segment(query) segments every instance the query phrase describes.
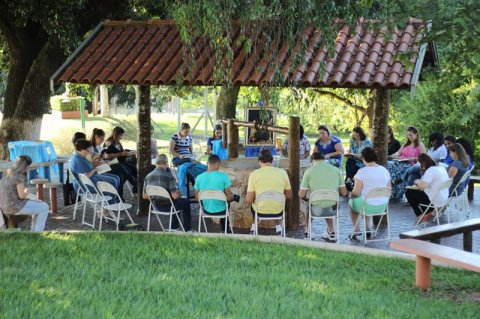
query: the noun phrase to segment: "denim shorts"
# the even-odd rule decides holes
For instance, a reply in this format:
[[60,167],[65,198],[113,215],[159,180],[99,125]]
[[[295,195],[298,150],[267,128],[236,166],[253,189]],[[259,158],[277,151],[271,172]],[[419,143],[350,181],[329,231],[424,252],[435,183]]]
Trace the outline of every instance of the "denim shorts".
[[321,208],[323,207],[313,206],[312,204],[311,211],[312,216],[319,217],[324,217],[335,216],[336,214],[336,210],[334,210],[334,207],[336,206]]

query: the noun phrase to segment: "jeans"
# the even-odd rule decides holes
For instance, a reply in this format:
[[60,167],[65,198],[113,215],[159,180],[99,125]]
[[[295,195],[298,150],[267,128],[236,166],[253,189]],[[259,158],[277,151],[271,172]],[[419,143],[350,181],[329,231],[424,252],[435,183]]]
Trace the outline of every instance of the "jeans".
[[[134,192],[136,192],[137,186],[137,180],[136,175],[133,174],[129,167],[123,164],[113,164],[115,165],[111,165],[111,169],[110,174],[112,174],[121,177],[123,176],[123,180],[129,181],[132,186]],[[122,184],[122,189],[123,187],[123,182]]]
[[[181,210],[183,218],[183,224],[185,231],[191,231],[191,214],[190,203],[188,199],[184,198],[178,198],[176,199],[172,199],[174,204],[175,210]],[[155,202],[155,209],[161,211],[170,211],[172,205],[160,205]],[[174,216],[172,216],[172,229],[180,228],[179,227],[178,219]]]
[[173,165],[177,166],[178,184],[180,192],[181,190],[182,195],[188,198],[187,183],[187,172],[195,178],[199,175],[207,170],[207,166],[203,164],[197,163],[193,163],[190,158],[189,161],[185,162],[186,159],[177,157],[172,160]]
[[27,200],[25,206],[15,215],[32,215],[31,230],[33,232],[40,232],[44,230],[49,211],[49,205],[44,202],[40,202],[32,200]]
[[419,165],[414,165],[407,169],[407,170],[404,175],[403,180],[405,181],[407,186],[411,186],[413,185],[415,180],[421,178],[420,167]]

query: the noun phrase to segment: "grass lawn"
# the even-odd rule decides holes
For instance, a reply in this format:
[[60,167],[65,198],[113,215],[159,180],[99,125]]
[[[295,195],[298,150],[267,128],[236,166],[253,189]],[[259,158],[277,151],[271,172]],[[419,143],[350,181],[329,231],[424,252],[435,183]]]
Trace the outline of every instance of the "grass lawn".
[[233,239],[126,233],[41,234],[23,233],[0,234],[0,311],[2,318],[90,318],[94,317],[107,318],[135,317],[140,318],[272,318],[276,317],[287,318],[478,318],[480,304],[471,295],[480,296],[480,279],[478,274],[434,266],[432,290],[425,294],[414,288],[414,263],[404,260],[335,252],[285,245],[238,241]]

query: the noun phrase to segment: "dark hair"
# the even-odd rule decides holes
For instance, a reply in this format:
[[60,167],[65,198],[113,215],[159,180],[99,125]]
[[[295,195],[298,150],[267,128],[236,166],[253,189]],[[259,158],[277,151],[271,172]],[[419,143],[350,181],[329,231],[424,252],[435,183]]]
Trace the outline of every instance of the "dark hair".
[[75,132],[72,138],[72,144],[75,145],[75,144],[78,140],[83,139],[85,140],[86,138],[86,134],[82,132]]
[[118,126],[115,126],[111,134],[108,138],[107,140],[108,140],[114,143],[115,144],[120,144],[118,136],[121,135],[125,133],[125,131],[122,127]]
[[329,128],[325,125],[320,125],[317,130],[317,131],[322,130],[327,132],[330,137],[330,132]]
[[94,128],[92,132],[91,139],[90,137],[90,142],[92,146],[96,146],[96,142],[95,139],[97,136],[100,137],[105,137],[105,133],[102,129]]
[[472,162],[474,157],[473,150],[473,149],[469,140],[463,137],[460,138],[456,140],[457,141],[455,142],[461,144],[465,150],[465,151],[470,158],[470,159]]
[[32,160],[30,156],[26,155],[21,155],[16,158],[15,164],[8,170],[7,171],[7,175],[18,174],[26,175],[27,169],[32,163]]
[[423,153],[419,155],[418,160],[419,163],[422,171],[424,172],[429,168],[437,165],[435,161],[427,154],[425,153]]
[[189,129],[190,129],[190,125],[188,123],[184,122],[180,124],[182,125],[181,126],[180,130]]
[[[413,143],[415,147],[418,147],[420,142],[420,135],[417,128],[412,126],[411,126],[407,128],[407,132],[411,132],[417,135],[417,137],[414,141]],[[411,143],[407,136],[407,139],[404,145],[402,146],[409,146]]]
[[311,157],[311,160],[324,160],[325,158],[323,153],[319,152],[314,152]]
[[362,157],[367,163],[376,162],[377,160],[377,155],[375,151],[372,147],[365,147],[361,152]]
[[438,132],[433,132],[429,137],[429,145],[432,145],[435,150],[444,144],[444,137],[442,133]]
[[304,128],[301,124],[299,127],[299,130],[300,140],[302,140],[304,135]]
[[358,126],[354,128],[353,129],[352,131],[360,135],[360,138],[363,142],[367,137],[364,131],[361,127]]
[[218,130],[222,130],[222,135],[223,133],[223,129],[221,125],[220,124],[216,124],[214,127],[212,138],[213,139],[215,139],[216,135],[215,137],[215,132]]
[[80,139],[75,143],[75,147],[76,151],[79,151],[87,149],[92,145],[89,141],[83,139]]
[[456,138],[454,136],[450,135],[449,135],[445,137],[444,140],[445,141],[451,141],[449,142],[454,143],[456,142]]
[[456,153],[458,160],[462,163],[463,167],[469,167],[470,162],[469,161],[469,157],[464,148],[460,143],[455,143],[448,148],[450,152],[452,152]]
[[220,156],[214,155],[210,155],[212,156],[209,156],[208,160],[208,164],[213,165],[220,163],[221,163],[221,161],[219,157]]
[[394,133],[392,127],[390,126],[388,126],[388,130],[387,132],[389,136],[388,135],[389,141],[389,142],[393,142],[395,139]]
[[259,161],[263,163],[272,163],[273,161],[273,156],[271,151],[267,149],[264,149],[260,151],[258,158]]

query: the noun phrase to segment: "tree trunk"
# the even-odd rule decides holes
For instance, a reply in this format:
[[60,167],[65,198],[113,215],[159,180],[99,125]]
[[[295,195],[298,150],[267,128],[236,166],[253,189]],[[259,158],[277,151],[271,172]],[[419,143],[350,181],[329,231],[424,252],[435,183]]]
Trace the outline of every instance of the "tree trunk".
[[373,90],[374,100],[374,109],[372,129],[372,142],[377,153],[378,159],[378,164],[382,165],[386,167],[387,163],[388,133],[389,109],[389,93],[387,89],[381,88]]
[[[8,141],[21,140],[34,140],[39,139],[42,119],[44,113],[48,113],[50,109],[49,99],[50,95],[49,84],[49,78],[65,58],[63,51],[57,41],[49,40],[43,47],[30,66],[28,74],[25,78],[19,95],[15,96],[17,86],[23,76],[24,68],[13,63],[9,71],[9,78],[17,79],[8,83],[9,102],[5,104],[5,111],[3,120],[1,124],[1,130],[3,133],[0,137],[0,144],[6,145]],[[19,56],[19,61],[23,58]]]
[[217,120],[221,119],[236,118],[236,107],[240,86],[233,85],[230,87],[222,87],[219,94],[217,102],[217,106],[215,111],[216,113],[215,115]]
[[146,175],[149,173],[151,165],[151,117],[150,94],[150,86],[136,86],[136,94],[138,109],[138,130],[137,153],[138,179],[137,185],[138,191],[138,212],[142,215],[148,214],[149,202],[143,198],[143,186]]
[[109,102],[108,93],[108,89],[106,85],[100,85],[100,97],[101,115],[104,117],[109,117],[110,115]]
[[92,114],[93,116],[97,116],[98,114],[98,86],[96,85],[90,85],[92,100]]

